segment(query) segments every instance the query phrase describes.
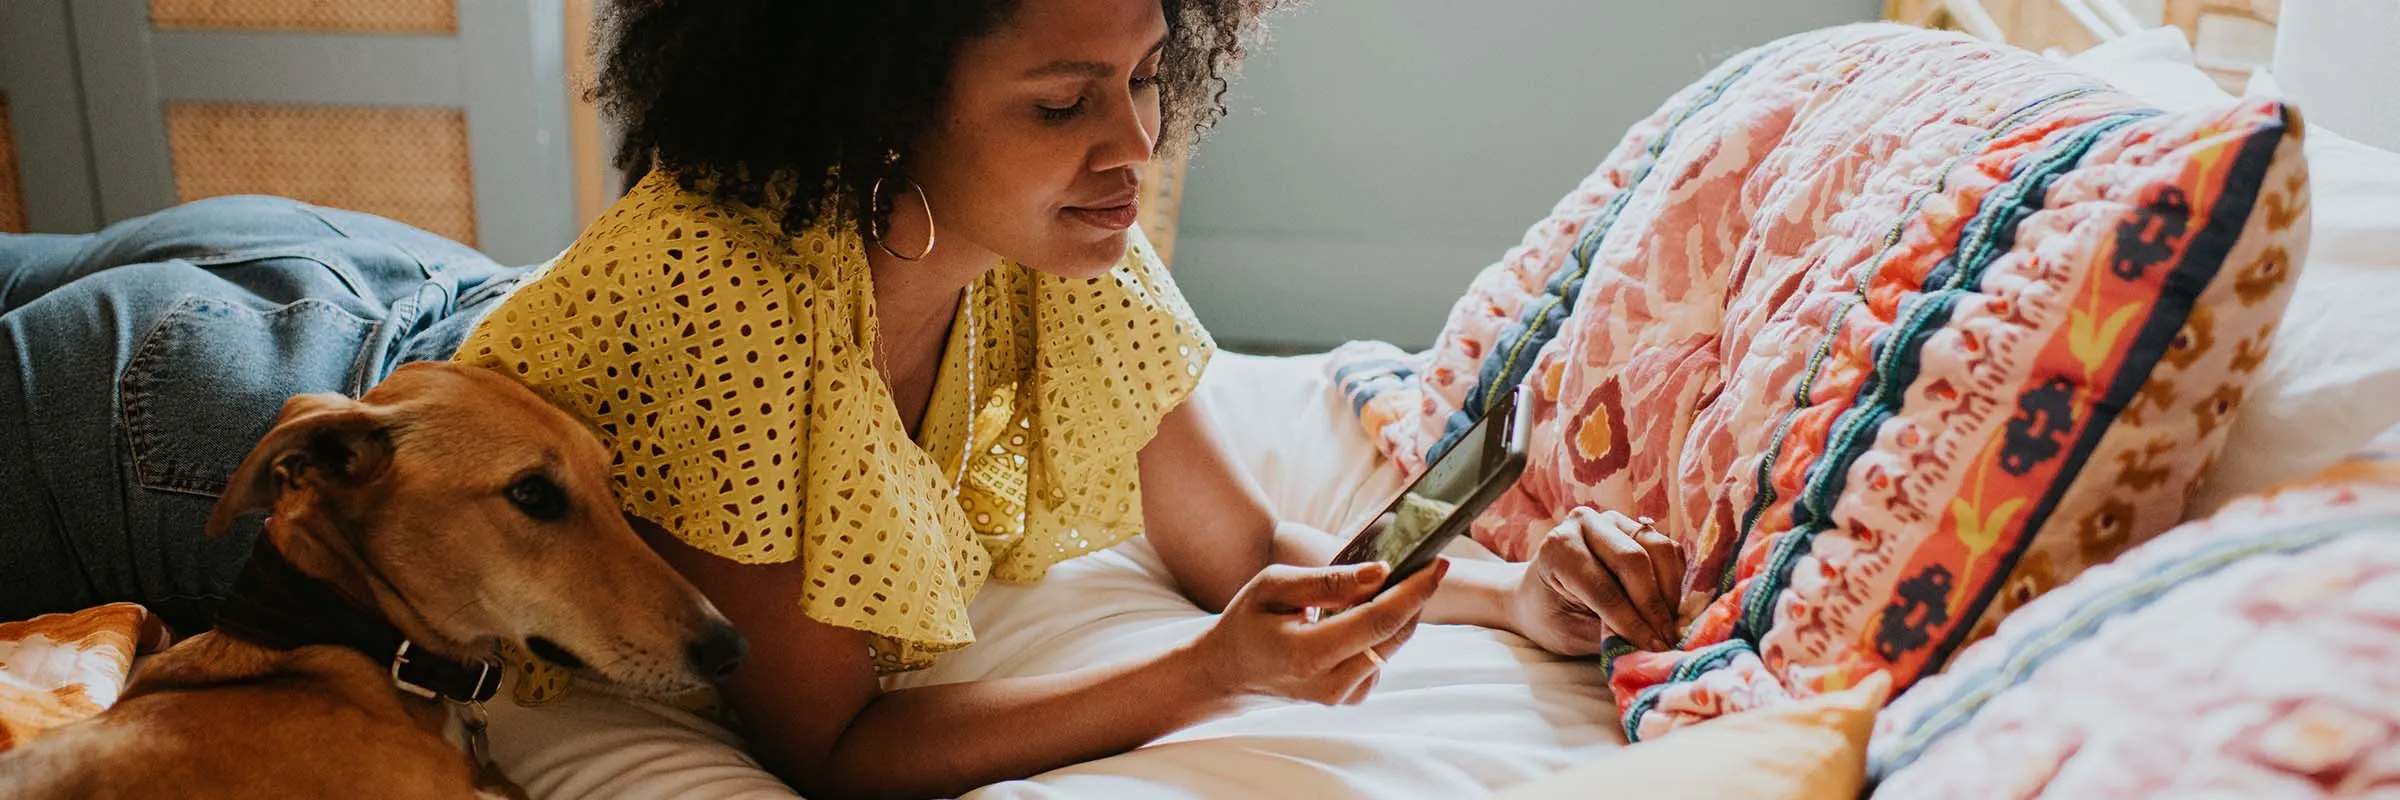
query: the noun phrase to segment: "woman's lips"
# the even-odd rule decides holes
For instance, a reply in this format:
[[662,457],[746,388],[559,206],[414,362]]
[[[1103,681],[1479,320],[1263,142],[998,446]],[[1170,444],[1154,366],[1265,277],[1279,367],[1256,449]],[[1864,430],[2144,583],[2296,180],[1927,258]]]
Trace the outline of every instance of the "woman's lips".
[[1128,201],[1120,204],[1103,207],[1070,207],[1064,210],[1068,216],[1089,225],[1111,231],[1121,231],[1132,227],[1138,219],[1138,201]]

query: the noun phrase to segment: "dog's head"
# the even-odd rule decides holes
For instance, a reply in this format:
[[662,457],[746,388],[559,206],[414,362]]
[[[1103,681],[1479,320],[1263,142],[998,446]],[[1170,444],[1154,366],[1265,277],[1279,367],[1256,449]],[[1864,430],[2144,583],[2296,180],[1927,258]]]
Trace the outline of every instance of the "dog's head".
[[333,393],[291,397],[272,428],[237,470],[208,523],[210,535],[220,535],[245,511],[273,509],[275,545],[301,570],[336,585],[382,614],[418,645],[460,660],[480,657],[498,642],[515,642],[537,655],[634,691],[667,692],[695,688],[732,670],[746,646],[722,615],[643,541],[624,518],[612,487],[609,455],[593,434],[513,380],[482,369],[437,362],[405,364],[359,401]]

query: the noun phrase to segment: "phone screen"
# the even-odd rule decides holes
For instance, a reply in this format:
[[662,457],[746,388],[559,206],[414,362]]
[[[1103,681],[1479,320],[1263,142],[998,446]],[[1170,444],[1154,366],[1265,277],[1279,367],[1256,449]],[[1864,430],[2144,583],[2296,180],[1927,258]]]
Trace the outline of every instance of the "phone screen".
[[1513,483],[1523,463],[1519,406],[1513,394],[1499,406],[1492,409],[1350,542],[1333,564],[1358,563],[1371,559],[1393,566],[1392,584],[1431,561],[1433,554],[1466,528],[1480,512]]

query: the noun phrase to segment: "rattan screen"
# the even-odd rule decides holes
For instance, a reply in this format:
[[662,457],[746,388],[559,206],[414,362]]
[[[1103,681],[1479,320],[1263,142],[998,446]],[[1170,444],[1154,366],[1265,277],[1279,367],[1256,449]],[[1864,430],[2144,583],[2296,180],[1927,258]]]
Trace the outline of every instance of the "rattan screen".
[[1158,252],[1160,260],[1171,267],[1177,230],[1180,201],[1187,165],[1187,155],[1179,152],[1174,154],[1157,154],[1143,169],[1141,196],[1139,200],[1139,224]]
[[8,100],[0,95],[0,233],[26,233],[27,224],[13,141],[13,131]]
[[456,0],[150,0],[153,26],[164,29],[292,30],[386,33],[456,34],[457,30]]
[[194,103],[168,105],[169,144],[179,201],[231,194],[272,194],[390,217],[470,245],[476,244],[476,223],[466,123],[461,110],[433,108],[381,108]]

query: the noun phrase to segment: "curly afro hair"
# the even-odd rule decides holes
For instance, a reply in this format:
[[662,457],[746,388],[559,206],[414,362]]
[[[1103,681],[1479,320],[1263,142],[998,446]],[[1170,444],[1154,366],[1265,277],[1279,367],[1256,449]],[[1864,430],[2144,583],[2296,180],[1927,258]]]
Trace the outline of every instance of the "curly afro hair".
[[[604,61],[591,95],[622,131],[614,163],[635,181],[654,168],[670,175],[683,187],[724,202],[741,202],[777,213],[787,231],[832,223],[864,227],[870,214],[869,189],[882,167],[882,155],[930,132],[940,117],[953,61],[965,41],[995,31],[1014,10],[1018,0],[615,0],[603,16]],[[1224,113],[1223,94],[1249,43],[1261,33],[1259,18],[1283,0],[1161,0],[1169,31],[1159,65],[1162,117],[1161,148],[1172,151],[1188,146]]]

